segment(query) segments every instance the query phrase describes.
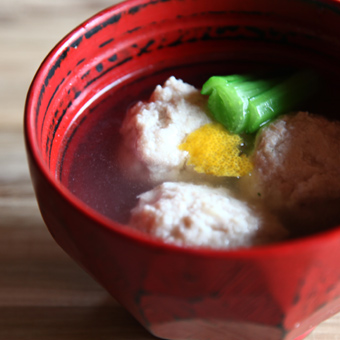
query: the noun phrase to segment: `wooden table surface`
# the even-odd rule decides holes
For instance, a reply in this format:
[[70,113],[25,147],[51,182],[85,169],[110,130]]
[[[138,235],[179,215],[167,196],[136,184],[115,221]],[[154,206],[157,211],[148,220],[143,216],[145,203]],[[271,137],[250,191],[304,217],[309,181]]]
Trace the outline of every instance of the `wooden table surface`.
[[[34,197],[27,166],[22,134],[23,108],[28,87],[40,63],[52,47],[70,30],[92,15],[118,1],[98,0],[1,0],[0,13],[0,252],[0,340],[49,340],[124,339],[149,340],[154,339],[111,297],[92,279],[79,268],[54,242],[43,223]],[[340,340],[340,313],[317,327],[305,340]]]

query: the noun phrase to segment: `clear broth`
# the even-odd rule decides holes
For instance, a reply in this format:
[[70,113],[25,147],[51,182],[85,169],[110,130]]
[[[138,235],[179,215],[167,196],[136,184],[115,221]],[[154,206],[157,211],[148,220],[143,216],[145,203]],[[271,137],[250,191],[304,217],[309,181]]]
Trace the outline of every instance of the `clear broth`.
[[[148,184],[128,181],[120,169],[117,153],[121,138],[119,131],[121,123],[128,108],[139,100],[147,100],[157,84],[163,84],[168,77],[173,75],[199,88],[211,75],[218,74],[223,70],[223,74],[227,74],[257,70],[265,66],[261,64],[235,63],[226,64],[186,66],[181,69],[163,71],[124,86],[117,91],[113,88],[105,93],[97,100],[85,109],[70,128],[64,140],[64,147],[61,151],[58,172],[58,177],[67,188],[90,207],[96,210],[101,214],[122,224],[126,224],[129,219],[130,211],[137,201],[137,195],[152,188]],[[337,100],[339,86],[335,84],[337,80],[324,74],[323,85],[317,95],[297,109],[336,118],[331,114],[336,114]]]

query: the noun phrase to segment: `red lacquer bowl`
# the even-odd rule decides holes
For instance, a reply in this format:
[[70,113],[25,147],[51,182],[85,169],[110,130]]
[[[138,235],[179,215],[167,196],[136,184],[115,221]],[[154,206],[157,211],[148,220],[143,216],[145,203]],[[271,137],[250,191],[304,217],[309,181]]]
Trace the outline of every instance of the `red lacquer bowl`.
[[183,74],[209,70],[215,73],[214,65],[225,65],[236,60],[246,62],[278,60],[300,65],[320,64],[337,72],[340,53],[340,2],[333,0],[243,0],[131,0],[107,9],[81,25],[60,42],[45,59],[35,77],[28,94],[25,115],[25,133],[29,166],[40,210],[48,228],[58,244],[81,266],[100,283],[147,329],[156,336],[168,339],[208,339],[279,340],[302,339],[319,323],[340,311],[340,227],[298,240],[244,250],[227,251],[180,248],[158,242],[100,214],[75,197],[60,181],[60,157],[72,124],[79,124],[87,106],[109,91],[113,98],[123,87],[127,89],[143,78],[146,85],[150,76],[175,73],[180,69]]

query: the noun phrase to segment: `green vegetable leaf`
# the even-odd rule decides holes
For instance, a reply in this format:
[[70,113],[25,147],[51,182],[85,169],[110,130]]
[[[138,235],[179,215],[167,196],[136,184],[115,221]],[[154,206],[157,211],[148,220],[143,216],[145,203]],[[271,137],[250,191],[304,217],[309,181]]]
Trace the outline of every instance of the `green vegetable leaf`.
[[260,76],[259,74],[216,76],[209,78],[207,82],[203,85],[201,93],[205,95],[209,95],[208,106],[214,118],[228,129],[232,133],[254,133],[262,126],[276,117],[293,109],[301,102],[307,98],[315,90],[317,83],[317,76],[314,72],[308,71],[301,71],[290,75]]

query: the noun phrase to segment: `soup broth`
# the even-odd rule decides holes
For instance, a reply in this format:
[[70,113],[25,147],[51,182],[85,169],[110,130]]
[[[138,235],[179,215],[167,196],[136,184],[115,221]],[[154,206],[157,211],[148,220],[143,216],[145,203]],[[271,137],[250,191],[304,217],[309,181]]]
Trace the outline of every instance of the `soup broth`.
[[[157,84],[163,84],[166,79],[172,75],[199,88],[211,75],[222,74],[243,73],[265,67],[264,64],[234,63],[206,65],[199,65],[173,70],[168,70],[157,73],[150,77],[142,78],[135,82],[121,87],[118,91],[113,88],[105,92],[102,96],[85,108],[70,127],[64,141],[64,146],[60,153],[59,166],[57,175],[62,183],[76,196],[92,208],[96,210],[101,214],[120,223],[128,223],[130,211],[137,203],[137,195],[151,189],[150,185],[128,180],[121,169],[117,155],[118,147],[122,141],[119,132],[121,123],[128,108],[139,100],[147,100]],[[298,110],[325,115],[332,119],[336,118],[337,89],[335,80],[323,74],[322,84],[317,95],[299,107]]]

